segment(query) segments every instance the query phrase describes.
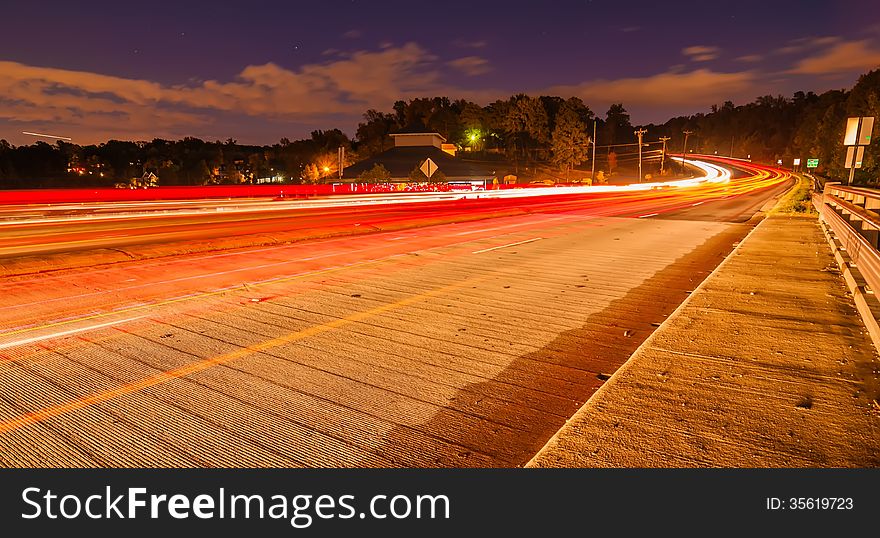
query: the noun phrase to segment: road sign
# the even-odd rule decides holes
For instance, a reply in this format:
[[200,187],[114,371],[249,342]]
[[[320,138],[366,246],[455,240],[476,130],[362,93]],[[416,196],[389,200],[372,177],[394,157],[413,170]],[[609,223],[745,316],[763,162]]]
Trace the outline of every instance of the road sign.
[[874,117],[852,117],[847,119],[847,124],[844,141],[844,145],[849,146],[859,145],[857,146],[870,145],[873,126],[874,121]]
[[420,167],[420,169],[424,174],[425,176],[429,178],[437,171],[438,167],[430,158],[427,158]]
[[795,158],[793,162],[794,166],[796,166],[800,165],[801,161],[801,159],[799,158]]
[[806,167],[809,168],[816,168],[818,167],[819,159],[817,158],[808,158],[806,161]]
[[864,146],[848,146],[847,149],[847,153],[845,165],[845,168],[861,168],[864,155]]

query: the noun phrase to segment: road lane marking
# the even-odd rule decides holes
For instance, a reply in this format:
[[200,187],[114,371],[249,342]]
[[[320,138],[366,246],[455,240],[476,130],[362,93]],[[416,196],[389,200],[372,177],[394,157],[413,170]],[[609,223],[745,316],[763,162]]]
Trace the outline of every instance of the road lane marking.
[[[112,337],[92,340],[79,335],[79,339],[88,343],[93,343],[107,341],[116,338]],[[445,248],[448,246],[458,246],[472,242],[473,240],[455,242],[451,245],[444,245],[440,247],[433,247],[424,250],[432,250],[435,248]],[[162,306],[158,304],[140,302],[129,305],[133,307]],[[169,299],[182,300],[192,298],[198,298],[198,294],[189,294],[185,296],[176,296]],[[74,322],[83,319],[79,317],[73,316],[71,317],[56,320],[56,322],[67,321]],[[27,358],[34,355],[36,353],[16,354],[16,360],[20,362],[22,357]],[[53,346],[53,350],[66,349],[67,346],[61,344]],[[21,327],[22,329],[37,330],[43,326],[29,326],[27,327]],[[255,283],[249,283],[248,286],[257,287],[262,284],[272,282],[259,282]],[[239,286],[232,286],[224,289],[228,291],[239,289]],[[384,257],[372,260],[378,262],[383,261]],[[490,238],[502,237],[507,234],[501,234]],[[392,258],[399,257],[400,254],[390,256]],[[116,310],[112,312],[117,314],[121,310]],[[0,354],[0,363],[4,357]],[[92,314],[103,314],[100,312],[95,312]],[[10,332],[5,334],[12,334]],[[571,233],[570,231],[565,233]]]
[[314,336],[394,310],[488,279],[491,275],[484,275],[424,292],[398,301],[355,313],[323,324],[313,326],[221,355],[205,359],[166,371],[107,390],[27,413],[0,423],[0,435],[65,414],[178,379],[254,354],[263,352],[310,337]]
[[63,331],[29,338],[10,342],[0,343],[0,350],[8,349],[45,340],[59,338],[74,334],[91,331],[103,328],[126,323],[143,318],[143,316],[136,317],[113,321],[100,324]]
[[[191,262],[268,252],[278,253],[289,250],[301,249],[305,246],[332,244],[351,241],[351,236],[346,237],[314,241],[307,241],[293,245],[277,245],[263,248],[249,249],[205,256],[187,256],[186,261]],[[105,294],[163,284],[178,280],[173,279],[145,283],[140,285],[68,296],[23,304],[16,304],[5,306],[0,306],[0,310],[15,309],[25,306]],[[342,252],[337,252],[294,260],[288,260],[282,263],[294,263],[298,262],[382,249],[387,248],[386,244]],[[468,233],[482,233],[506,228],[545,225],[545,221],[540,223],[528,222],[517,223],[489,229],[481,228]],[[146,268],[168,266],[173,266],[174,261],[164,260],[156,263],[142,263],[137,267]],[[396,237],[389,240],[410,239],[434,239],[438,236],[426,236],[414,235],[407,237]],[[547,219],[551,221],[560,220],[586,220],[580,217],[562,217]],[[429,248],[443,248],[449,246],[456,246],[469,241],[457,242]],[[394,234],[395,230],[370,235],[377,237]],[[430,232],[432,228],[446,226],[441,224],[423,228]],[[200,278],[214,276],[212,273],[189,278]],[[42,280],[59,280],[66,277],[50,277]],[[109,270],[99,270],[91,274],[104,273]],[[139,262],[143,262],[148,260],[135,260]],[[479,221],[470,224],[478,225]],[[246,267],[239,270],[246,270],[250,268]],[[593,218],[588,215],[586,219]]]
[[[454,235],[459,236],[468,235],[477,233],[494,231],[521,226],[518,223],[490,228],[479,228],[475,230],[467,231],[454,234]],[[565,220],[576,220],[580,221],[595,218],[591,215],[585,216],[573,216],[549,217],[540,222],[543,224]]]
[[[199,298],[206,298],[242,288],[245,286],[240,284],[207,292],[201,292],[173,298],[152,303],[142,304],[108,312],[104,312],[83,317],[74,318],[43,325],[28,327],[11,331],[0,333],[1,337],[35,331],[46,328],[66,325],[89,320],[103,318],[129,312],[133,312]],[[281,283],[311,276],[335,272],[341,270],[361,267],[400,257],[399,253],[388,257],[371,260],[300,273],[293,275],[245,284],[248,286],[255,287],[263,285]]]
[[496,250],[509,247],[514,246],[520,245],[537,241],[544,238],[538,237],[539,238],[534,238],[527,240],[512,243],[475,251],[471,254],[478,254],[482,253]]
[[641,215],[637,218],[648,218],[659,215],[657,214],[659,213],[653,213],[649,214]]
[[[255,269],[319,259],[360,253],[387,248],[386,244],[377,246],[340,252],[338,251],[311,257],[240,268],[217,273],[203,274],[151,282],[137,285],[56,298],[22,304],[16,304],[0,307],[0,311],[53,302],[69,300],[139,289],[182,281],[206,278]],[[398,253],[384,257],[357,263],[353,265],[344,265],[260,281],[246,283],[250,286],[278,283],[327,271],[332,271],[357,267],[359,263],[363,264],[376,263],[401,256],[405,253]],[[91,316],[68,318],[44,325],[21,327],[12,331],[0,333],[0,337],[38,330],[44,328],[127,312],[129,308],[124,308]],[[205,297],[237,289],[241,286],[237,284],[206,292],[201,292],[183,297],[176,297],[153,303],[143,303],[131,308],[147,308],[199,297]],[[433,246],[409,252],[418,252],[453,247],[484,239],[491,239],[507,235],[506,233],[477,239],[471,239]],[[522,227],[526,226],[539,227],[546,226],[546,221],[538,223],[528,222],[497,228]],[[241,253],[228,253],[212,256],[194,257],[193,262],[239,254]],[[259,249],[254,252],[275,251],[292,247],[286,246]],[[318,242],[318,244],[331,243],[339,240],[334,239]],[[550,221],[567,220],[569,218],[554,218]],[[420,236],[412,236],[411,239],[426,239]],[[153,267],[159,264],[145,264],[145,267]],[[575,219],[579,221],[592,219]],[[484,232],[492,230],[476,230]],[[433,236],[427,239],[434,240]]]

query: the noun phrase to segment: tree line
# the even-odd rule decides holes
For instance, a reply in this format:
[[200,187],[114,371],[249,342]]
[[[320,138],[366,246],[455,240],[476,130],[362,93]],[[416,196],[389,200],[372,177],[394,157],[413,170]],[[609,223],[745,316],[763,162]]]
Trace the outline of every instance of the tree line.
[[[671,146],[680,151],[684,130],[693,131],[687,145],[704,153],[747,158],[773,163],[781,159],[784,166],[791,167],[794,159],[801,159],[801,168],[805,166],[806,159],[814,158],[819,160],[818,173],[835,180],[846,179],[849,171],[844,168],[846,152],[843,142],[847,117],[874,116],[880,123],[880,70],[875,70],[861,76],[851,90],[831,90],[818,95],[813,92],[797,92],[790,98],[779,96],[762,96],[747,105],[735,106],[729,100],[720,106],[713,106],[709,113],[670,119],[664,125],[648,125],[649,136],[672,136]],[[863,165],[856,173],[856,181],[864,184],[877,185],[880,181],[880,144],[873,138],[866,150]]]
[[[438,133],[462,150],[467,159],[506,161],[514,172],[543,170],[558,179],[567,179],[574,170],[590,166],[592,130],[596,123],[599,168],[610,172],[636,150],[634,127],[622,102],[611,105],[603,116],[597,116],[580,98],[518,94],[482,106],[467,100],[438,97],[396,101],[390,111],[367,110],[352,140],[339,129],[312,132],[309,138],[292,141],[285,138],[270,146],[239,145],[234,139],[213,142],[192,138],[138,142],[112,140],[102,144],[82,146],[61,141],[52,145],[43,142],[15,147],[0,139],[0,188],[26,188],[60,186],[136,186],[144,174],[152,171],[163,185],[200,185],[220,183],[284,182],[299,183],[324,181],[337,176],[337,148],[345,147],[346,165],[381,153],[394,145],[390,134],[425,130]],[[845,178],[843,136],[847,116],[876,116],[880,124],[880,69],[862,75],[851,90],[831,90],[821,94],[798,92],[790,97],[765,95],[739,107],[729,101],[711,107],[709,112],[672,118],[663,124],[642,125],[647,131],[644,140],[650,142],[669,136],[669,151],[680,152],[684,141],[683,132],[689,130],[688,150],[773,163],[780,159],[789,167],[794,159],[819,158],[818,172],[832,178]],[[880,179],[879,143],[873,140],[856,181],[875,185]]]

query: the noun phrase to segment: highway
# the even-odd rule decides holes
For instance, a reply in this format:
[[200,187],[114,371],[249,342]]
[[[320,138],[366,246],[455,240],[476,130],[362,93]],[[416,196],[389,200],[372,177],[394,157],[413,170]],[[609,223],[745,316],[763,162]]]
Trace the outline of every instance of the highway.
[[696,162],[705,174],[701,180],[688,180],[662,184],[645,184],[628,187],[606,186],[523,189],[475,192],[419,193],[317,197],[309,200],[269,200],[263,199],[191,200],[142,202],[0,206],[0,267],[4,259],[91,250],[88,260],[90,265],[103,261],[96,249],[124,249],[135,257],[139,246],[184,242],[188,253],[194,250],[216,250],[218,240],[224,248],[253,245],[253,238],[237,242],[238,237],[263,235],[266,243],[336,235],[345,235],[392,228],[398,229],[466,219],[471,220],[532,212],[558,212],[573,208],[592,207],[597,214],[641,214],[670,211],[688,206],[689,200],[702,201],[725,198],[756,188],[768,180],[764,172],[738,184],[727,183],[723,171],[710,163]]
[[790,175],[768,167],[719,161],[719,166],[738,168],[736,177],[684,187],[580,192],[524,197],[487,197],[357,205],[303,206],[262,209],[268,202],[217,202],[212,211],[185,206],[116,211],[94,221],[95,209],[67,215],[12,207],[0,229],[0,256],[54,256],[74,249],[100,257],[101,249],[186,243],[241,233],[310,233],[324,238],[221,250],[215,249],[0,278],[0,466],[282,466],[456,466],[522,466],[751,229],[757,209],[790,185]]

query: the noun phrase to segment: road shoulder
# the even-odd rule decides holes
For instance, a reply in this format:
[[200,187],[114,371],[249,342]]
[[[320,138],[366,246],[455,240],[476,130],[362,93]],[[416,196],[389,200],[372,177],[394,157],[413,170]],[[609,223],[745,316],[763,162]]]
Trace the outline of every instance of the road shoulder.
[[634,354],[630,359],[566,424],[528,464],[535,467],[871,467],[880,465],[880,418],[877,355],[815,218],[773,215],[762,221],[742,244]]

